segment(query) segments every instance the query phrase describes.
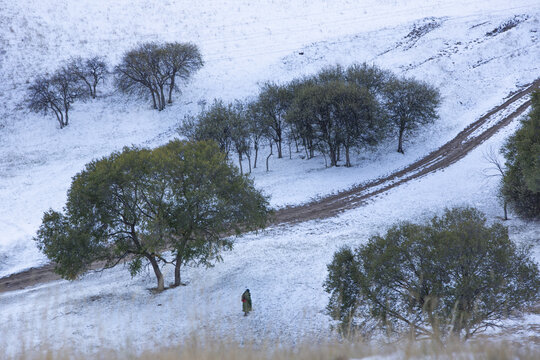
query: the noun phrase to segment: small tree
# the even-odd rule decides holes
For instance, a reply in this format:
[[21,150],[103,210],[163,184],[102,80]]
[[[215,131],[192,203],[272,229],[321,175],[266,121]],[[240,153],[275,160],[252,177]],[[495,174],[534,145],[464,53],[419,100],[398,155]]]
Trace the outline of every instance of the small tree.
[[176,43],[167,43],[163,45],[163,60],[170,78],[168,94],[168,103],[172,103],[172,96],[173,90],[178,90],[177,81],[187,81],[192,75],[194,73],[200,69],[204,64],[201,53],[196,45],[191,43]]
[[246,118],[249,136],[251,137],[251,142],[253,146],[255,152],[253,168],[257,167],[258,154],[261,142],[266,138],[268,138],[268,131],[269,127],[266,122],[264,117],[260,113],[261,109],[259,108],[258,103],[254,101],[250,101],[246,106]]
[[262,88],[257,101],[259,109],[259,113],[268,127],[268,134],[275,143],[277,148],[278,158],[282,158],[282,144],[284,136],[285,124],[285,117],[288,109],[292,101],[292,97],[288,87],[270,83],[265,83]]
[[328,309],[331,315],[340,322],[341,330],[358,330],[369,325],[375,325],[389,332],[410,332],[413,337],[424,336],[440,341],[450,336],[465,340],[491,326],[496,326],[497,321],[511,313],[535,302],[540,292],[540,276],[537,266],[530,257],[527,248],[518,248],[508,237],[508,229],[497,223],[487,227],[485,217],[473,208],[456,208],[446,211],[442,217],[434,217],[428,224],[401,223],[390,228],[384,236],[373,236],[367,243],[354,251],[348,248],[341,249],[328,267],[329,273],[324,287],[331,295]]
[[[190,43],[170,43],[160,44],[153,42],[149,42],[140,45],[136,48],[125,53],[120,64],[115,67],[116,85],[120,91],[130,94],[140,95],[144,93],[150,93],[154,108],[160,111],[164,109],[167,102],[172,104],[172,90],[178,90],[177,80],[187,80],[193,73],[201,68],[203,64],[202,57],[197,47]],[[166,103],[166,91],[169,95]]]
[[95,99],[97,95],[97,86],[100,82],[104,82],[105,78],[108,74],[108,67],[104,58],[102,57],[97,56],[87,59],[79,57],[70,60],[67,66],[67,70],[76,78],[84,84],[88,89],[89,96]]
[[526,218],[536,218],[540,217],[540,91],[535,91],[532,96],[532,109],[527,119],[523,121],[521,128],[506,142],[503,152],[506,159],[506,169],[503,179],[502,194],[505,199],[518,214]]
[[230,104],[226,104],[221,100],[215,99],[213,103],[208,110],[204,110],[196,117],[189,116],[185,118],[183,123],[179,128],[179,133],[194,141],[211,140],[217,143],[221,151],[228,157],[232,147],[232,133],[231,124],[232,110]]
[[440,103],[440,95],[438,90],[426,83],[411,79],[400,79],[394,78],[386,83],[384,94],[385,101],[384,108],[387,113],[389,118],[397,129],[398,135],[398,147],[397,151],[403,154],[403,140],[407,133],[416,130],[420,125],[424,125],[432,122],[438,117],[437,112],[437,108]]
[[492,177],[496,177],[500,178],[500,187],[498,191],[498,199],[502,202],[504,214],[504,220],[508,220],[508,204],[507,200],[502,193],[502,187],[503,179],[505,174],[506,168],[505,166],[499,158],[493,148],[490,148],[488,152],[484,153],[483,158],[492,166],[489,168],[484,170],[484,175],[489,178]]
[[28,108],[32,111],[45,114],[45,115],[52,111],[55,115],[61,129],[69,124],[69,111],[75,101],[87,97],[84,89],[70,71],[64,67],[55,72],[52,77],[48,78],[39,76],[28,89],[26,101]]

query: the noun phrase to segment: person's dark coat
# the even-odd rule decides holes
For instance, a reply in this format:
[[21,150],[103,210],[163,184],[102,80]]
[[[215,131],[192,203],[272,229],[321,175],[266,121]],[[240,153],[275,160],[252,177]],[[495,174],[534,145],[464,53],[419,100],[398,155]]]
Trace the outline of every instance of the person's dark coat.
[[242,303],[242,309],[244,313],[244,315],[246,315],[252,310],[252,306],[251,297],[249,289],[246,289],[246,290],[242,295],[241,299]]

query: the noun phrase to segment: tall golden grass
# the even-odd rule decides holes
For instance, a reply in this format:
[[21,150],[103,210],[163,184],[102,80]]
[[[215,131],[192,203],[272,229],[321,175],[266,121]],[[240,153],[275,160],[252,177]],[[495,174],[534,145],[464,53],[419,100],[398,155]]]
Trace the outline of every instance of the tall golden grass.
[[106,359],[122,360],[127,359],[154,360],[246,360],[257,359],[280,360],[290,359],[307,360],[328,360],[365,359],[373,360],[418,359],[444,359],[469,360],[473,359],[502,360],[513,359],[536,360],[540,359],[540,346],[532,344],[522,344],[517,342],[480,340],[463,343],[450,343],[443,346],[428,341],[406,342],[405,341],[392,344],[380,344],[356,342],[339,343],[311,344],[307,341],[297,346],[240,344],[233,341],[201,341],[193,337],[184,343],[173,347],[153,349],[142,353],[137,353],[130,348],[108,349],[100,349],[91,354],[78,352],[76,348],[65,348],[58,350],[49,350],[45,347],[38,351],[26,352],[12,358],[18,360],[32,360],[45,359],[49,360]]

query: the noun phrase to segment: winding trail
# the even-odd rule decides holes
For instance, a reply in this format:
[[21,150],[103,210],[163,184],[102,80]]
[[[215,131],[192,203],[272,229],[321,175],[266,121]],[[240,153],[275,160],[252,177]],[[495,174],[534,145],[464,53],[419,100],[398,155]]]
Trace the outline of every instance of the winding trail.
[[[491,137],[500,129],[525,112],[532,103],[528,95],[534,90],[540,88],[540,77],[508,97],[506,101],[492,109],[462,131],[454,138],[436,150],[406,167],[391,174],[353,187],[347,190],[301,205],[287,207],[276,211],[270,225],[294,224],[305,221],[332,217],[343,211],[360,206],[369,199],[407,182],[425,175],[447,167],[461,159],[483,142]],[[54,274],[54,264],[48,264],[43,266],[26,270],[0,279],[0,293],[18,290],[61,279],[59,275]]]

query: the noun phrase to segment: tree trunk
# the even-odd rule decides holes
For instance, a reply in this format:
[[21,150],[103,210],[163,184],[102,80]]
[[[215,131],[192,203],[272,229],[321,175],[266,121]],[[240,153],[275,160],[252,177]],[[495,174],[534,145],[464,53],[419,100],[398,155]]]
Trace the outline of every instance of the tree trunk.
[[241,174],[243,175],[242,159],[242,152],[239,151],[238,153],[239,165]]
[[332,167],[337,165],[336,156],[336,150],[330,145],[329,144],[329,148],[330,166]]
[[258,149],[258,144],[257,142],[254,146],[255,151],[254,164],[253,168],[255,169],[257,165]]
[[175,275],[174,286],[178,286],[182,285],[181,280],[181,274],[180,270],[181,270],[182,259],[180,255],[181,254],[177,254],[176,259],[174,275]]
[[402,147],[403,139],[404,127],[400,127],[399,133],[398,148],[397,152],[404,154],[403,148]]
[[247,151],[246,154],[245,154],[248,160],[249,172],[250,175],[252,171],[251,162],[251,157],[249,153]]
[[347,167],[351,167],[350,156],[349,150],[349,146],[345,146],[345,150],[346,162],[345,166]]
[[151,93],[153,102],[153,108],[156,109],[158,108],[156,102],[156,100],[155,96],[154,91],[151,87],[150,89]]
[[269,142],[270,148],[270,154],[267,156],[266,161],[266,170],[268,173],[269,169],[269,159],[273,154],[273,150],[272,143],[271,141]]
[[168,101],[169,104],[172,103],[172,94],[175,84],[175,72],[174,72],[171,77],[171,83],[169,88]]
[[149,260],[151,264],[157,279],[157,291],[160,292],[164,290],[164,278],[162,273],[159,267],[159,265],[157,261],[154,256],[150,255],[146,255],[147,259]]
[[504,215],[504,220],[508,220],[507,206],[507,202],[505,199],[503,203]]
[[276,142],[278,154],[278,159],[281,159],[282,157],[282,141],[281,137],[278,138],[280,139]]
[[94,82],[93,87],[93,94],[91,90],[91,95],[94,100],[97,96],[96,88],[97,86],[97,82]]
[[159,110],[164,110],[166,105],[164,91],[164,85],[160,85],[160,91],[161,105],[161,109]]
[[65,110],[64,125],[65,126],[67,126],[69,124],[68,111],[69,111],[67,107]]
[[290,139],[288,143],[289,151],[289,158],[292,159],[292,153],[291,142]]

